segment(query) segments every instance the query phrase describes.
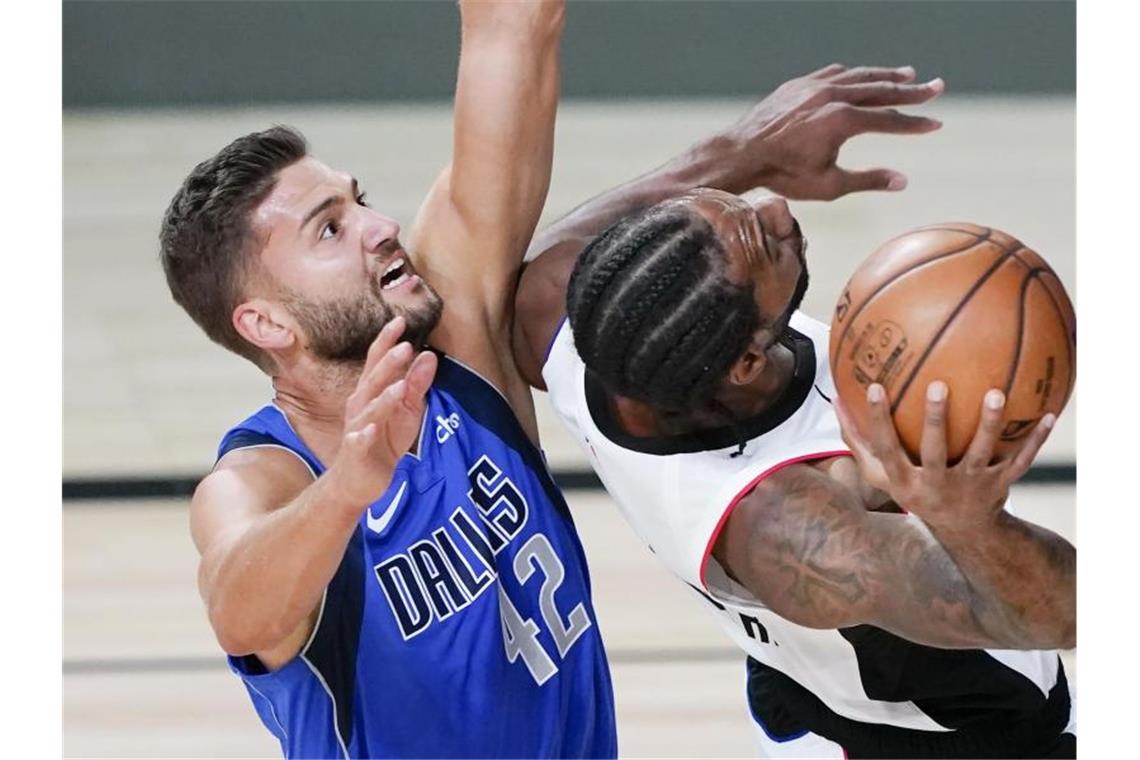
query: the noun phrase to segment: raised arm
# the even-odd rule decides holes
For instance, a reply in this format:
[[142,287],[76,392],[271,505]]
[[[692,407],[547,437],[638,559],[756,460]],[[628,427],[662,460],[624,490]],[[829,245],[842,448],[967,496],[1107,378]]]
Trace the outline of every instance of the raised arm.
[[[1062,538],[1001,511],[1002,496],[1043,442],[1045,431],[1039,430],[1020,452],[1026,457],[995,464],[1001,477],[987,482],[966,462],[945,469],[942,478],[928,471],[907,478],[904,506],[920,505],[927,516],[941,512],[940,529],[912,515],[869,512],[853,488],[806,464],[785,469],[766,480],[736,506],[716,544],[714,555],[738,581],[776,612],[801,625],[826,629],[868,623],[919,643],[946,648],[1064,649],[1075,645],[1075,550]],[[929,439],[933,441],[940,428],[928,424]],[[928,410],[928,420],[935,421],[937,401]]]
[[524,377],[534,386],[542,389],[541,366],[545,350],[564,314],[567,282],[579,253],[594,236],[625,215],[701,185],[739,194],[762,186],[788,198],[828,200],[863,190],[901,190],[907,179],[896,171],[881,168],[858,171],[845,170],[836,164],[840,148],[850,137],[869,132],[917,134],[933,131],[941,125],[937,120],[899,113],[890,107],[923,103],[939,95],[944,87],[940,79],[915,85],[913,68],[845,67],[835,64],[785,83],[747,112],[737,123],[705,139],[658,169],[591,199],[534,237],[516,297],[514,337],[515,358]]
[[559,90],[559,49],[564,9],[562,0],[461,0],[462,38],[456,91],[452,161],[432,187],[419,212],[409,244],[418,269],[443,297],[445,308],[441,325],[432,338],[434,345],[483,366],[489,338],[505,344],[517,274],[545,201],[551,173],[555,114]]

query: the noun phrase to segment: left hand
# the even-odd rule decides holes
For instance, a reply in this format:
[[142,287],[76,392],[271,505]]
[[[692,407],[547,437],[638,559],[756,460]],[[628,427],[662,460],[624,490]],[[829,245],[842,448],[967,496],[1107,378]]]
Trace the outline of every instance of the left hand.
[[885,168],[851,171],[836,165],[840,148],[850,138],[863,133],[924,134],[941,128],[940,120],[900,113],[894,106],[923,104],[943,93],[945,83],[939,78],[913,85],[915,74],[913,67],[889,68],[867,67],[848,68],[836,63],[814,72],[786,82],[755,106],[724,134],[734,146],[732,160],[748,174],[735,183],[747,188],[763,187],[793,200],[832,200],[852,192],[871,190],[896,191],[905,188],[908,179],[899,172]]
[[1055,415],[1047,414],[1018,447],[995,461],[994,451],[1000,435],[1005,401],[1004,393],[996,389],[989,391],[984,400],[979,424],[971,443],[961,460],[951,466],[947,461],[946,429],[947,385],[936,381],[928,386],[919,465],[914,464],[901,445],[891,417],[890,404],[881,385],[873,384],[868,388],[869,424],[871,429],[864,435],[838,399],[835,404],[844,440],[852,450],[864,482],[889,494],[897,504],[917,515],[933,527],[972,531],[992,520],[1002,509],[1011,485],[1027,471],[1055,423]]

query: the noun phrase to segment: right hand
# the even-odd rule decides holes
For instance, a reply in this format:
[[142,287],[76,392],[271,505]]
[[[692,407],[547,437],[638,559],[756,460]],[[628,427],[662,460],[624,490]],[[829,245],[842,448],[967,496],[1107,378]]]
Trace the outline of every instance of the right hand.
[[890,404],[881,385],[873,384],[868,388],[869,422],[871,429],[865,437],[838,399],[835,405],[844,439],[853,452],[865,482],[889,494],[897,504],[919,516],[932,527],[970,530],[992,521],[1002,509],[1011,485],[1026,473],[1055,423],[1055,415],[1046,414],[1020,445],[1000,458],[994,459],[994,451],[1001,433],[1005,399],[1001,390],[991,389],[984,398],[979,424],[970,445],[960,461],[950,467],[947,462],[946,415],[948,389],[945,383],[938,381],[928,385],[921,445],[921,464],[914,464],[901,445],[891,417]]
[[396,343],[406,327],[403,317],[396,317],[383,328],[371,346],[356,387],[346,401],[342,442],[329,473],[336,482],[338,492],[350,503],[366,506],[379,497],[388,486],[397,462],[413,445],[422,425],[426,393],[434,378],[438,360],[430,350],[416,354],[409,342]]
[[764,187],[787,198],[806,200],[832,200],[849,193],[868,190],[897,191],[906,187],[906,176],[894,170],[882,168],[852,171],[837,166],[838,153],[847,140],[862,133],[921,134],[939,129],[942,123],[934,119],[900,113],[895,106],[922,104],[942,94],[945,85],[940,78],[916,85],[914,68],[847,67],[834,63],[809,74],[787,81],[756,105],[725,133],[735,147],[733,153],[734,171],[747,173],[731,184],[749,188]]

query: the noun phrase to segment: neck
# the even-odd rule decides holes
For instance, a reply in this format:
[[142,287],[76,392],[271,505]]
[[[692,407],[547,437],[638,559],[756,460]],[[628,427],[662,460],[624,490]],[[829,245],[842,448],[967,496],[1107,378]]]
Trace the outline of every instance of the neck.
[[348,397],[356,387],[362,368],[361,364],[343,364],[313,363],[306,366],[294,366],[273,376],[274,402],[283,410],[298,433],[306,439],[338,441],[343,433],[345,404]]

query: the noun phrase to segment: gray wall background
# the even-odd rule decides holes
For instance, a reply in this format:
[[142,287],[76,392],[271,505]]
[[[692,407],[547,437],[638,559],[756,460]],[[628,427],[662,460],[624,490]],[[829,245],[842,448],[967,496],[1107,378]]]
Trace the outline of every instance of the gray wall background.
[[[593,98],[732,96],[763,93],[790,76],[832,62],[913,63],[921,73],[943,75],[954,93],[1073,93],[1075,89],[1075,2],[1038,0],[913,0],[907,3],[888,0],[755,0],[601,1],[570,0],[564,44],[563,96]],[[336,0],[183,1],[179,0],[71,0],[63,3],[63,107],[129,107],[451,99],[457,62],[458,10],[453,0],[362,2]]]

